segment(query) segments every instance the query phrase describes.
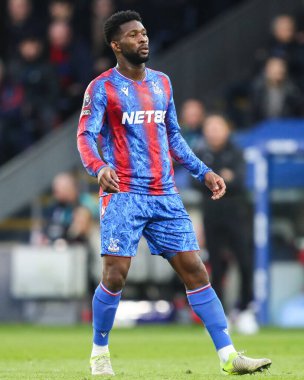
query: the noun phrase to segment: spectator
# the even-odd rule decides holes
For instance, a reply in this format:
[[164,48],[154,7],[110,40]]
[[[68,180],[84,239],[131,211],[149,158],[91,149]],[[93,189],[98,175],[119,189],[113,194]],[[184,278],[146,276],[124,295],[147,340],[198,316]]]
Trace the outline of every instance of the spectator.
[[253,121],[259,121],[264,119],[282,117],[296,117],[302,115],[303,109],[303,101],[301,92],[290,78],[289,80],[286,62],[280,58],[273,57],[268,59],[265,65],[264,72],[254,80],[251,94],[251,98],[253,117]]
[[5,50],[5,57],[7,60],[13,58],[17,52],[19,43],[23,39],[24,35],[36,35],[40,37],[44,35],[44,29],[40,20],[41,19],[35,17],[33,13],[31,0],[8,0],[8,16],[5,21],[4,32],[6,39]]
[[[197,142],[201,137],[201,130],[203,123],[205,115],[205,111],[203,103],[197,99],[187,99],[182,105],[179,119],[179,123],[182,129],[182,134],[184,138],[192,149],[196,146]],[[179,189],[190,189],[192,181],[192,177],[188,171],[182,166],[177,163],[174,163],[175,176],[175,180],[176,184]]]
[[62,118],[64,119],[69,116],[81,106],[83,91],[90,81],[92,77],[92,64],[89,51],[81,41],[76,40],[73,35],[73,31],[70,25],[63,21],[53,21],[50,25],[48,30],[49,46],[49,57],[50,63],[54,66],[59,82],[60,87],[59,104],[59,110]]
[[190,147],[193,148],[197,142],[197,141],[201,136],[201,129],[204,121],[205,115],[205,111],[203,103],[197,99],[187,99],[182,105],[180,115],[180,124],[183,130],[183,136],[187,142]]
[[230,138],[231,133],[229,123],[222,115],[212,114],[206,118],[203,128],[204,139],[198,147],[196,152],[199,157],[225,180],[227,187],[227,193],[221,201],[215,202],[211,199],[209,191],[202,186],[200,187],[203,197],[203,210],[205,235],[211,270],[212,284],[223,304],[225,305],[224,294],[224,278],[230,262],[227,250],[229,247],[229,254],[234,256],[240,274],[239,304],[237,305],[241,312],[250,315],[250,331],[255,332],[257,327],[253,314],[249,311],[249,306],[253,298],[252,284],[253,278],[253,260],[251,251],[249,250],[246,229],[248,223],[245,212],[246,205],[244,181],[245,173],[245,163],[242,152],[234,145]]
[[87,10],[78,9],[80,10],[77,13],[77,4],[80,4],[71,0],[51,0],[48,8],[49,24],[55,21],[64,22],[71,25],[74,35],[78,38],[82,37],[87,40],[87,36],[85,33],[85,25],[88,21],[83,16]]
[[271,37],[267,49],[260,49],[257,56],[258,60],[264,64],[265,60],[270,57],[276,57],[284,59],[287,63],[289,72],[292,78],[297,81],[302,88],[304,88],[304,45],[298,41],[295,19],[291,16],[282,14],[276,17],[271,24]]
[[68,0],[52,0],[49,4],[49,13],[51,21],[64,21],[62,22],[72,23],[74,18],[74,6],[72,2]]
[[30,135],[33,143],[52,129],[56,121],[56,112],[58,93],[58,84],[53,69],[45,59],[43,55],[43,43],[38,37],[32,36],[25,37],[20,42],[18,48],[18,57],[11,63],[11,70],[14,77],[23,86],[25,93],[23,107],[23,112],[27,122],[27,130]]
[[93,0],[92,5],[92,16],[90,28],[90,35],[91,49],[93,54],[94,60],[94,71],[95,75],[98,75],[104,71],[115,65],[115,58],[113,53],[111,49],[105,42],[103,33],[104,21],[116,10],[114,0]]
[[90,195],[85,193],[80,193],[73,175],[66,173],[60,173],[54,178],[52,188],[53,202],[46,212],[42,238],[38,239],[47,242],[55,242],[58,240],[63,240],[69,243],[85,241],[89,232],[95,210],[99,208],[96,203]]
[[6,72],[4,63],[0,60],[0,165],[22,151],[29,143],[29,136],[26,135],[24,128],[24,121],[22,115],[22,108],[24,96],[24,91],[22,86],[13,82]]

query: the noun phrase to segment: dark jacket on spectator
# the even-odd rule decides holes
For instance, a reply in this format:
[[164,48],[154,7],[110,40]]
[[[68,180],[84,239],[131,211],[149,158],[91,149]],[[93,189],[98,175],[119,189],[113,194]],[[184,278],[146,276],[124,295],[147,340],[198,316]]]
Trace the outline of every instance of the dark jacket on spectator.
[[234,176],[233,180],[226,184],[227,186],[227,192],[222,201],[217,203],[210,199],[211,193],[207,187],[199,185],[199,189],[202,191],[204,198],[204,202],[210,202],[214,205],[218,205],[221,209],[221,203],[226,200],[233,198],[237,198],[244,194],[245,186],[244,184],[246,171],[246,166],[242,151],[230,140],[220,151],[212,151],[204,141],[200,141],[196,148],[194,150],[196,154],[207,166],[211,167],[214,172],[220,174],[221,170],[225,169],[229,169],[233,172]]
[[33,126],[34,140],[47,132],[54,126],[55,121],[58,96],[58,82],[53,69],[44,59],[40,58],[31,62],[26,61],[20,57],[19,59],[14,61],[11,66],[12,73],[15,79],[23,86],[25,94],[24,98],[23,111],[27,119],[37,122],[35,126]]
[[301,116],[303,109],[303,100],[301,92],[298,88],[290,79],[286,79],[281,85],[282,86],[276,88],[277,94],[278,98],[278,102],[274,109],[271,105],[271,96],[270,94],[272,90],[268,87],[264,76],[259,76],[253,83],[251,93],[252,115],[253,121],[260,121],[266,119],[280,117],[294,117]]

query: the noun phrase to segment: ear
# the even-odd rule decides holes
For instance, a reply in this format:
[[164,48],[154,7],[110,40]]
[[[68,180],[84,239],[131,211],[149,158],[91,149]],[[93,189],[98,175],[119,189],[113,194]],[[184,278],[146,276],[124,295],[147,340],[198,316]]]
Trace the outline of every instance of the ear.
[[115,41],[112,41],[111,43],[111,47],[115,54],[116,53],[121,52],[121,50],[119,42]]

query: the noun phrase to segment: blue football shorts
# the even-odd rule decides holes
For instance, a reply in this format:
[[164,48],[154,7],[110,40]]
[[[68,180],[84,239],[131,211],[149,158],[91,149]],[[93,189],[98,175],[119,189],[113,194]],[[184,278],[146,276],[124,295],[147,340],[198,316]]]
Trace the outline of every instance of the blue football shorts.
[[150,195],[131,193],[116,193],[114,194],[109,194],[100,198],[101,240],[101,255],[111,255],[127,257],[135,257],[140,237],[145,236],[152,255],[160,255],[167,259],[173,258],[178,252],[191,251],[198,251],[199,247],[190,217],[185,209],[179,194],[165,195]]

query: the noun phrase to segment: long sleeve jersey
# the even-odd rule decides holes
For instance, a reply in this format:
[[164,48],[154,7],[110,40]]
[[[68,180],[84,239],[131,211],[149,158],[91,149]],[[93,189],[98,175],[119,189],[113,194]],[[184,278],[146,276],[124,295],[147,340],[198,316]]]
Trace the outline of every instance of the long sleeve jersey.
[[[120,74],[116,68],[112,68],[99,76],[91,82],[86,90],[78,128],[77,139],[78,148],[84,166],[90,175],[97,176],[100,170],[106,165],[115,170],[120,182],[120,191],[154,195],[173,194],[177,192],[175,185],[172,158],[189,170],[193,176],[202,182],[206,173],[211,170],[193,153],[181,135],[175,108],[170,80],[167,75],[147,68],[145,79],[141,81],[134,81]],[[98,142],[100,141],[101,155],[98,149]]]

